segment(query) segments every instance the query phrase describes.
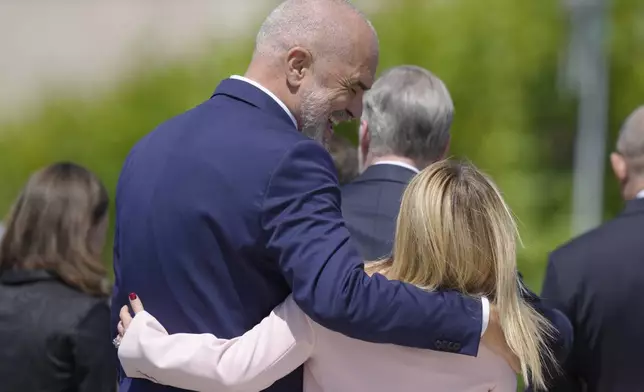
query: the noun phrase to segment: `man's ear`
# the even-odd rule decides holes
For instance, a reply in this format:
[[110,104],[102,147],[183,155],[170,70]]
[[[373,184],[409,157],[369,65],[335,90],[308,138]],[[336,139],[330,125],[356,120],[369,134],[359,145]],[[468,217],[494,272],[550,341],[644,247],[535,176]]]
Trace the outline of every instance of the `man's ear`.
[[287,63],[286,76],[288,84],[292,87],[299,87],[301,84],[305,76],[311,72],[312,63],[313,61],[311,53],[307,50],[301,47],[293,47],[287,54]]
[[[370,144],[370,134],[368,130],[368,124],[365,120],[361,120],[359,130],[359,147],[363,161],[366,161],[369,152]],[[366,162],[362,162],[363,165]]]
[[623,156],[619,153],[613,152],[610,156],[611,165],[614,173],[619,183],[623,183],[626,179],[628,174],[627,169],[627,165],[625,160]]

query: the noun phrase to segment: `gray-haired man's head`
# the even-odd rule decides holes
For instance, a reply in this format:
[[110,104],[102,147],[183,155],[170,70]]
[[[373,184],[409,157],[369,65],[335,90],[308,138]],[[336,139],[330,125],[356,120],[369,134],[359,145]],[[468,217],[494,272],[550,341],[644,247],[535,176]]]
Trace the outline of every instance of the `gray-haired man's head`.
[[363,93],[372,86],[379,55],[377,36],[373,27],[366,17],[347,0],[286,0],[274,9],[263,23],[257,35],[254,55],[246,76],[260,83],[280,98],[294,115],[302,132],[320,141],[331,136],[333,123],[361,117]]
[[371,90],[365,94],[362,121],[360,129],[360,145],[359,150],[362,169],[378,161],[394,158],[407,161],[420,169],[442,158],[447,150],[450,138],[450,129],[454,113],[454,107],[450,94],[443,82],[429,71],[418,66],[399,66],[386,71],[374,84]]
[[623,125],[618,138],[615,152],[611,154],[611,164],[615,175],[620,184],[621,188],[622,196],[627,200],[635,198],[637,193],[644,190],[644,106],[641,106],[632,113],[626,120]]

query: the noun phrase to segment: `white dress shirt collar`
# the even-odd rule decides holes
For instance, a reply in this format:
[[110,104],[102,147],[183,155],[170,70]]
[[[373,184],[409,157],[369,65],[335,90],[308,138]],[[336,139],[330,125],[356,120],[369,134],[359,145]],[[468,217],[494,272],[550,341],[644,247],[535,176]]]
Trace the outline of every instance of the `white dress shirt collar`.
[[243,76],[236,75],[232,75],[229,79],[234,79],[246,82],[261,90],[263,92],[269,96],[285,111],[292,121],[296,129],[298,129],[298,125],[296,119],[287,107],[281,100],[265,87],[253,80],[247,78]]
[[636,199],[644,199],[644,190],[642,190],[640,191],[636,194]]
[[415,167],[407,163],[399,161],[391,160],[386,160],[382,161],[378,161],[372,165],[392,165],[402,167],[412,171],[415,173],[419,173],[421,171]]

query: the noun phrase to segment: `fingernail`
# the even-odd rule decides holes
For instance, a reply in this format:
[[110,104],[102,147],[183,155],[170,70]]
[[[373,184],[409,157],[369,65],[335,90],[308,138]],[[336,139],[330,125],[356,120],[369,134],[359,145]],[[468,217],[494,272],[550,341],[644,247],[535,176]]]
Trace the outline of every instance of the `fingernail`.
[[135,300],[137,299],[137,295],[134,293],[130,293],[129,295],[129,299],[131,300]]

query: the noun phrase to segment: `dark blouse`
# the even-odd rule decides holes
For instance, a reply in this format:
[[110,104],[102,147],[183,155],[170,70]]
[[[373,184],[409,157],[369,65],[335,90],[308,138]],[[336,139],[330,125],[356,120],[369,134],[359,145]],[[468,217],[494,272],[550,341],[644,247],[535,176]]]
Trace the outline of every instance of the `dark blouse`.
[[116,353],[111,341],[109,320],[110,310],[106,300],[87,295],[65,284],[54,275],[46,271],[5,271],[0,276],[0,381],[0,392],[30,391],[35,392],[111,392],[116,390]]

